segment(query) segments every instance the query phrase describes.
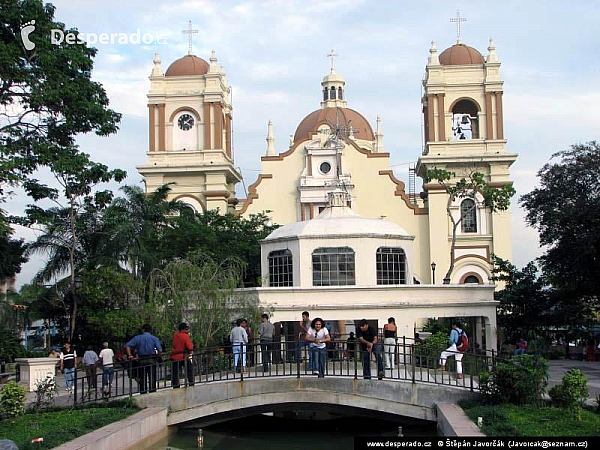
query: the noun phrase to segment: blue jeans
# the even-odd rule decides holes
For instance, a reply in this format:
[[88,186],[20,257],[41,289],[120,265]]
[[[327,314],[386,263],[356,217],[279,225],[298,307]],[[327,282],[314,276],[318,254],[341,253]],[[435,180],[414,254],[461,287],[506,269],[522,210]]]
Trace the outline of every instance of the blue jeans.
[[114,374],[114,367],[112,366],[103,366],[102,381],[102,386],[104,387],[112,385]]
[[363,375],[364,379],[371,379],[371,355],[374,354],[376,358],[378,374],[378,378],[380,375],[380,373],[384,373],[383,362],[381,352],[381,345],[376,343],[373,347],[372,353],[365,351],[361,350],[361,356],[363,367]]
[[234,366],[237,371],[239,361],[241,356],[242,363],[242,367],[246,367],[246,345],[242,343],[233,343],[232,346],[232,350],[234,357]]
[[324,378],[327,356],[327,348],[310,347],[310,353],[313,363],[313,369],[318,371],[318,378]]
[[[301,359],[301,348],[309,346],[309,342],[305,341],[300,341],[296,347],[295,356],[296,361],[300,361]],[[308,366],[307,370],[310,371],[314,369],[314,367],[311,353],[309,348],[308,355]]]
[[64,374],[65,378],[66,388],[69,389],[73,387],[74,380],[74,376],[75,368],[65,368],[64,370]]

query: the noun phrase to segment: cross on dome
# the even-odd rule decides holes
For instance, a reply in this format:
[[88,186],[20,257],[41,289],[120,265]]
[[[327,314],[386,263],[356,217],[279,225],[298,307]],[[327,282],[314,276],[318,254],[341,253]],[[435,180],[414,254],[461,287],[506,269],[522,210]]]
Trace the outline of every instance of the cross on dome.
[[334,62],[334,58],[339,56],[338,53],[337,55],[333,49],[327,55],[327,57],[331,59],[331,72],[329,73],[333,74],[335,73]]
[[460,12],[458,9],[455,18],[451,18],[450,21],[452,23],[456,23],[457,35],[457,44],[461,43],[460,37],[461,29],[461,22],[465,22],[468,20],[465,18],[460,16]]
[[188,55],[192,55],[192,35],[194,34],[198,34],[198,30],[193,30],[192,27],[192,23],[190,19],[188,25],[188,30],[182,30],[182,34],[184,35],[188,35],[189,42]]

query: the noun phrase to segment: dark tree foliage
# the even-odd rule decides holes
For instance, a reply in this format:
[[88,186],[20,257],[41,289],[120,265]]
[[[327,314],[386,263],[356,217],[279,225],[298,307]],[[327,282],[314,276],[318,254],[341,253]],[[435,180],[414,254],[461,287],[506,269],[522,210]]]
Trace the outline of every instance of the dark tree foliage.
[[600,306],[598,294],[600,290],[600,194],[600,144],[594,141],[585,144],[572,145],[570,149],[553,154],[554,162],[546,164],[539,170],[540,187],[521,197],[520,202],[527,211],[526,219],[528,223],[539,231],[541,245],[549,247],[540,260],[544,275],[555,289],[560,291],[562,296],[570,300],[576,310]]
[[521,270],[509,262],[494,255],[492,257],[493,268],[492,272],[494,281],[504,283],[504,289],[495,292],[495,299],[499,301],[498,312],[498,325],[504,328],[507,340],[513,342],[520,337],[526,337],[530,331],[535,332],[554,324],[556,317],[553,311],[553,293],[547,286],[546,282],[540,275],[535,262],[530,262]]
[[[103,88],[100,84],[91,80],[93,60],[97,50],[82,43],[68,44],[65,39],[60,45],[51,44],[50,29],[59,29],[68,32],[76,32],[76,29],[66,30],[64,24],[54,21],[55,6],[36,0],[0,0],[0,183],[17,183],[23,181],[38,168],[44,166],[52,167],[64,151],[74,146],[76,134],[94,132],[99,135],[107,135],[115,132],[121,115],[107,108],[109,101]],[[36,46],[30,51],[26,50],[21,39],[21,29],[31,20],[35,20],[35,29],[28,37]]]
[[260,241],[265,238],[278,226],[269,224],[269,217],[264,214],[251,215],[248,219],[231,214],[221,215],[216,211],[210,210],[200,214],[193,215],[185,212],[172,221],[171,225],[165,237],[165,254],[169,260],[184,257],[191,252],[199,252],[219,262],[232,258],[241,259],[246,265],[246,272],[243,278],[243,284],[248,287],[260,285],[261,267],[261,259]]
[[0,233],[0,282],[6,278],[10,278],[20,272],[21,265],[27,261],[27,259],[24,255],[26,248],[23,239],[13,239],[9,233]]

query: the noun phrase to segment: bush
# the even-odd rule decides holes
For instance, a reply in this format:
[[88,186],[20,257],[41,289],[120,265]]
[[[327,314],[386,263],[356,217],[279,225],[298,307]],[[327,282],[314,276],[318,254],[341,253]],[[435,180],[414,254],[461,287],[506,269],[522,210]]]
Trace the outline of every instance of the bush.
[[26,393],[25,388],[14,381],[9,381],[4,387],[0,395],[0,410],[3,418],[14,418],[24,414],[25,409]]
[[480,389],[484,402],[490,404],[510,403],[518,405],[525,404],[539,404],[547,386],[548,374],[548,368],[547,361],[539,356],[526,354],[517,356],[508,361],[498,363],[491,373],[484,372],[480,374]]
[[55,398],[58,394],[58,389],[55,378],[54,373],[48,373],[45,379],[36,382],[35,384],[34,391],[36,395],[36,399],[33,405],[33,409],[38,412],[42,409],[48,408],[52,406]]
[[448,347],[448,334],[443,332],[438,332],[433,334],[425,340],[417,344],[415,350],[415,356],[418,358],[420,367],[425,367],[436,368],[439,362],[439,358],[443,350]]
[[581,414],[581,408],[588,396],[587,379],[580,369],[571,369],[564,374],[561,384],[550,389],[549,394],[555,406],[569,409],[574,411],[578,420],[580,420]]

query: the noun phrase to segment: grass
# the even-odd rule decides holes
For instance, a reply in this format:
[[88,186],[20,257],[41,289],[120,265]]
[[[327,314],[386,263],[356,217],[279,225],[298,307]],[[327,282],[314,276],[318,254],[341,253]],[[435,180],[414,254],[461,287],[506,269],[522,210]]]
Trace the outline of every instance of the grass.
[[[0,421],[0,439],[9,439],[15,442],[20,450],[31,449],[45,449],[53,448],[111,423],[125,418],[140,410],[127,401],[110,402],[106,405],[92,405],[84,409],[52,409],[39,414],[28,413],[16,419]],[[32,445],[31,440],[39,437],[43,437],[43,443]]]
[[590,409],[584,408],[581,413],[581,421],[578,421],[573,413],[567,410],[546,405],[541,407],[537,407],[533,405],[523,405],[519,406],[510,404],[496,405],[482,405],[476,400],[460,402],[460,405],[472,421],[477,422],[477,417],[483,417],[484,425],[482,431],[488,436],[537,436],[542,437],[565,436],[600,436],[600,414],[594,412]]

